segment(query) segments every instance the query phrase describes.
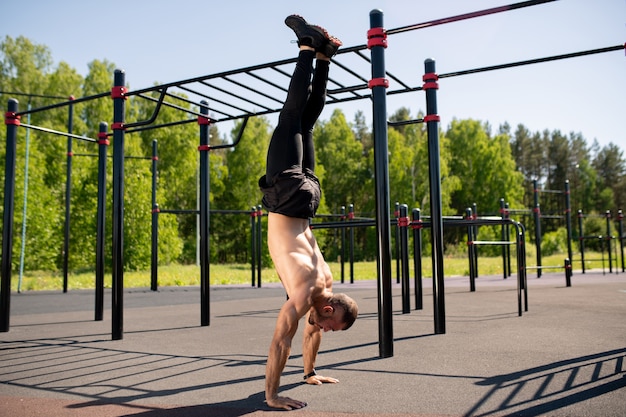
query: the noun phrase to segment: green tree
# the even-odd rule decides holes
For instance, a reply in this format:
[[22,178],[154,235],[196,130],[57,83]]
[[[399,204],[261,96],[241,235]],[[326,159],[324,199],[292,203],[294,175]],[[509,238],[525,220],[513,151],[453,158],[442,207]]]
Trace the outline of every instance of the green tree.
[[339,213],[341,207],[345,206],[347,202],[355,201],[360,193],[364,192],[358,181],[365,162],[362,145],[355,138],[354,133],[346,120],[342,111],[336,108],[328,122],[321,122],[316,129],[314,137],[315,141],[316,157],[318,164],[316,171],[320,177],[323,198],[327,208],[332,213]]
[[462,186],[453,194],[452,206],[460,213],[464,213],[466,207],[476,203],[480,213],[497,213],[499,209],[499,196],[509,202],[512,208],[519,205],[522,199],[521,190],[522,176],[516,169],[515,162],[512,156],[508,135],[501,134],[494,137],[490,137],[488,125],[475,120],[454,120],[451,124],[445,136],[450,140],[451,164],[451,173],[461,179]]
[[[267,149],[270,139],[271,127],[266,117],[254,117],[249,119],[240,141],[237,145],[226,152],[225,159],[227,175],[224,179],[223,192],[215,198],[212,208],[218,210],[240,210],[249,211],[252,207],[260,204],[262,196],[258,183],[259,178],[265,173],[265,162]],[[212,256],[219,262],[247,262],[249,258],[250,236],[250,218],[246,215],[224,215],[214,214],[211,219],[211,240]],[[238,135],[242,126],[242,121],[236,123],[231,132],[231,137],[233,141]]]

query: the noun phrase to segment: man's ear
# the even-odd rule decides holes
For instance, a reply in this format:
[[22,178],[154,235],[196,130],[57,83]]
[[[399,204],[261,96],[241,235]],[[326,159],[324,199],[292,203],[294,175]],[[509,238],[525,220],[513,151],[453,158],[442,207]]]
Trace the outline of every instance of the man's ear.
[[324,313],[329,314],[327,315],[332,315],[334,312],[334,308],[330,305],[325,305],[323,308]]

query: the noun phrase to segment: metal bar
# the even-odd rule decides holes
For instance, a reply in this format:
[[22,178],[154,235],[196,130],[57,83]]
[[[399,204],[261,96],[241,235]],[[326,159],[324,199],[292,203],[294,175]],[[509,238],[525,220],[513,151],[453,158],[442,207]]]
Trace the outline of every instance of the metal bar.
[[[439,145],[439,121],[438,121],[436,88],[427,88],[426,93],[426,112],[429,162],[429,175],[431,210],[431,230],[432,254],[434,325],[436,334],[445,334],[446,330],[445,319],[445,304],[443,251],[443,228],[441,186],[440,154]],[[436,75],[435,60],[427,59],[424,64],[425,74]],[[433,83],[436,77],[431,80],[427,80],[427,83]]]
[[110,96],[110,92],[105,92],[90,96],[86,96],[81,98],[76,98],[63,102],[32,109],[22,112],[17,113],[18,116],[54,109],[71,105],[73,105],[92,100],[105,97]]
[[[252,88],[251,87],[240,82],[229,78],[228,77],[224,77],[223,79],[240,87],[252,92],[261,96],[269,99],[281,104],[282,105],[283,104],[281,101],[270,95]],[[257,104],[253,102],[242,98],[243,100],[247,101],[252,104]],[[268,108],[264,106],[260,106],[263,107]]]
[[157,104],[150,118],[146,120],[126,124],[126,129],[130,128],[148,125],[152,124],[157,118],[163,103],[165,97],[167,92],[167,88],[160,90],[160,95],[156,102]]
[[103,321],[104,301],[104,285],[105,263],[106,222],[106,203],[107,195],[106,191],[107,169],[107,155],[109,143],[107,136],[108,124],[102,121],[99,126],[99,138],[98,181],[97,206],[97,223],[96,246],[96,251],[95,292],[95,308],[94,319],[97,321]]
[[[201,326],[210,326],[210,238],[209,231],[210,214],[209,209],[210,183],[209,166],[210,162],[209,153],[209,125],[204,123],[199,124],[200,132],[199,163],[199,184],[200,188],[199,192],[200,238],[200,269],[201,305]],[[201,113],[207,117],[209,113],[208,102],[202,102]]]
[[[112,340],[119,340],[123,338],[123,315],[124,259],[123,243],[124,231],[124,151],[125,133],[124,129],[125,113],[125,97],[120,94],[113,96],[113,108],[114,112],[113,119],[113,193],[112,204],[113,208],[112,219]],[[125,85],[125,72],[116,69],[114,76],[114,89],[122,89]]]
[[[70,225],[71,203],[72,166],[72,138],[67,136],[66,176],[65,205],[64,238],[63,255],[63,292],[66,293],[68,288],[69,251],[70,249]],[[68,108],[68,133],[73,134],[73,121],[74,105],[70,104]],[[74,97],[70,97],[70,101],[72,101]]]
[[412,211],[413,239],[413,248],[414,270],[415,278],[414,276],[415,300],[415,309],[419,310],[423,309],[423,297],[422,274],[422,261],[421,257],[422,251],[422,235],[421,228],[420,210],[415,207]]
[[[390,223],[389,209],[390,205],[387,122],[386,99],[386,87],[382,85],[372,87],[373,113],[374,153],[375,167],[376,222],[377,234],[377,273],[378,309],[379,339],[379,355],[383,358],[393,356],[393,333],[391,285],[392,276],[391,272]],[[372,79],[381,79],[385,77],[385,49],[383,45],[371,46],[372,72]],[[370,13],[370,29],[383,29],[383,11],[373,9]]]
[[75,135],[70,133],[57,131],[55,130],[33,125],[21,123],[20,126],[31,129],[44,132],[53,134],[66,137],[77,139],[89,142],[97,142],[97,140],[83,136]]
[[151,244],[151,291],[158,291],[158,242],[159,208],[157,202],[157,196],[158,158],[158,152],[157,141],[155,138],[152,142],[152,148],[151,185],[152,193],[151,197],[152,201],[151,226],[152,233]]
[[400,223],[399,227],[400,233],[400,248],[401,270],[402,292],[402,311],[404,315],[410,313],[410,290],[409,267],[408,242],[409,228],[408,207],[405,203],[399,206],[399,217]]
[[450,17],[437,19],[421,23],[393,29],[387,31],[388,35],[394,34],[446,24],[459,21],[483,16],[508,11],[555,1],[556,0],[531,0],[498,7],[452,16]]
[[[446,78],[458,76],[478,73],[509,68],[533,64],[553,61],[589,55],[621,50],[625,48],[624,44],[573,53],[564,54],[541,58],[520,61],[504,64],[490,66],[467,70],[452,72],[439,75],[439,78]],[[546,192],[547,190],[542,191]]]
[[18,106],[18,101],[14,99],[8,99],[7,115],[12,114],[14,115],[10,122],[8,118],[5,120],[7,135],[5,147],[4,199],[1,268],[0,297],[0,332],[9,332],[12,261],[14,212],[15,177],[17,130],[19,123],[19,116],[17,116]]

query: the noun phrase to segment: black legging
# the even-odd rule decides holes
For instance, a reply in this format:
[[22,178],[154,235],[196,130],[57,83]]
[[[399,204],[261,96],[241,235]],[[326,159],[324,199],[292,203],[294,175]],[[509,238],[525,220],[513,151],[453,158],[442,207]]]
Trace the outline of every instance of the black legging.
[[315,57],[315,51],[300,51],[294,72],[290,82],[288,93],[283,108],[280,113],[278,124],[272,136],[267,154],[266,179],[269,186],[273,181],[274,176],[289,168],[300,167],[314,171],[315,165],[315,154],[313,140],[313,128],[324,106],[326,98],[326,87],[328,78],[329,62],[324,60],[317,60],[313,79],[311,84],[311,74],[313,70],[313,61]]

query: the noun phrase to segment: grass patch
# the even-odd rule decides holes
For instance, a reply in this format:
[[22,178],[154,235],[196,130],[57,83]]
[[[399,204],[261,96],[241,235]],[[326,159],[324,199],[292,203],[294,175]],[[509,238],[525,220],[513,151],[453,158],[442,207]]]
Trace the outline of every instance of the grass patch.
[[[195,265],[168,265],[158,267],[158,283],[159,287],[176,286],[200,286],[200,267]],[[210,285],[252,285],[252,276],[249,264],[211,264],[210,269]],[[22,279],[21,291],[59,290],[63,288],[63,276],[60,272],[26,271]],[[88,289],[95,288],[95,275],[93,271],[83,271],[68,274],[68,289]],[[445,257],[444,262],[445,276],[469,276],[468,260],[464,257]],[[129,271],[124,273],[124,284],[126,288],[135,288],[150,287],[152,274],[148,271]],[[503,274],[502,259],[498,257],[480,257],[478,266],[479,276]],[[354,266],[354,280],[375,280],[377,275],[376,262],[356,262]],[[278,276],[273,268],[263,268],[261,276],[262,283],[279,282]],[[542,258],[543,266],[563,266],[564,255],[556,255]],[[585,262],[586,269],[601,268],[600,254],[588,253],[586,258],[595,260]],[[423,277],[429,279],[432,275],[432,267],[430,257],[422,257]],[[335,281],[339,281],[341,277],[341,265],[336,262],[329,262]],[[344,267],[345,283],[350,281],[350,266],[345,262]],[[105,287],[110,289],[112,280],[111,274],[105,274]],[[12,290],[17,291],[19,278],[14,274],[12,281]],[[581,270],[580,261],[574,259],[573,271]],[[395,259],[392,263],[392,276],[397,276]],[[530,257],[527,261],[528,266],[535,265],[535,259]],[[516,271],[516,261],[512,259],[512,270]],[[409,273],[413,275],[412,260]],[[528,275],[533,276],[535,271],[529,270]],[[605,260],[605,267],[608,267],[608,260]],[[548,270],[554,272],[559,270]]]

